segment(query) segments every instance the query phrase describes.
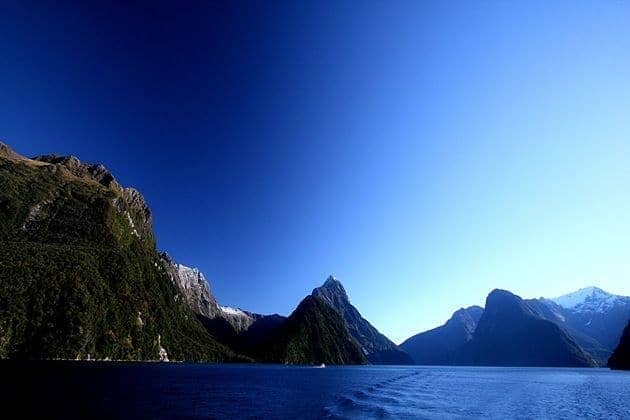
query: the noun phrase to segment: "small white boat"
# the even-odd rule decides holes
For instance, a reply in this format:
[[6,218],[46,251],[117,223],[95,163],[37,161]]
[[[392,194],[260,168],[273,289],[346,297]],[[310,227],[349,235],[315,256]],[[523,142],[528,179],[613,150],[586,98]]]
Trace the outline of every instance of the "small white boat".
[[317,367],[320,368],[324,368],[327,366],[323,363],[322,363]]

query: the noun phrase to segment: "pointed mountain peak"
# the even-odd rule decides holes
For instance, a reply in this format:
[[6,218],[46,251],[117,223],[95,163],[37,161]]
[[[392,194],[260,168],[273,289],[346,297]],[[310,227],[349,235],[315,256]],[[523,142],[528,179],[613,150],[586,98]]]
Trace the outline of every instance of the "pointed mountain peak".
[[338,308],[345,304],[350,303],[345,289],[341,283],[334,275],[330,275],[323,284],[322,286],[313,289],[312,295],[322,299],[334,307]]
[[343,287],[340,281],[332,274],[330,275],[329,275],[325,282],[324,281],[323,287],[339,287],[343,288]]
[[359,344],[363,352],[372,363],[381,364],[412,364],[410,356],[399,348],[367,321],[351,303],[345,289],[342,284],[334,275],[330,275],[323,284],[323,285],[314,289],[312,293],[312,297],[317,298],[335,310],[342,318],[349,333]]
[[331,274],[326,280],[323,285],[313,290],[313,295],[323,297],[319,295],[323,295],[329,298],[328,300],[340,299],[344,300],[348,300],[347,294],[342,284],[335,276]]

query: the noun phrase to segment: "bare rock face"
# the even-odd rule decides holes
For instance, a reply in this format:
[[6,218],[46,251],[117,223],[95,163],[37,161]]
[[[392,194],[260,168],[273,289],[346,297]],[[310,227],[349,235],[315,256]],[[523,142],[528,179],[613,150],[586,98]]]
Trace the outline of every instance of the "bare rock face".
[[227,321],[232,327],[237,334],[247,331],[257,320],[263,318],[264,315],[253,313],[236,308],[224,306],[219,306],[221,312],[220,317]]
[[210,291],[209,285],[204,275],[198,269],[189,267],[176,263],[167,254],[162,254],[162,256],[172,280],[193,310],[196,313],[212,319],[222,314],[215,298]]
[[148,232],[152,232],[152,217],[150,209],[144,198],[140,192],[133,188],[129,187],[122,190],[122,197],[133,215],[135,220],[135,224],[139,225],[144,233]]
[[23,157],[12,150],[9,146],[2,142],[0,142],[0,156],[11,160],[19,160],[23,159]]
[[48,208],[54,201],[57,197],[52,197],[36,204],[30,208],[26,219],[23,223],[21,229],[25,231],[29,230],[32,226],[48,216]]
[[52,154],[50,155],[42,155],[34,157],[33,160],[61,166],[77,177],[89,178],[104,186],[120,190],[121,188],[110,171],[103,164],[89,164],[81,162],[76,156],[63,156]]
[[195,313],[205,318],[206,327],[216,336],[220,336],[225,333],[224,328],[228,328],[230,334],[242,334],[258,321],[267,316],[227,306],[220,306],[211,291],[208,283],[203,273],[196,269],[174,262],[167,254],[163,253],[162,257],[169,273],[180,294],[184,297]]

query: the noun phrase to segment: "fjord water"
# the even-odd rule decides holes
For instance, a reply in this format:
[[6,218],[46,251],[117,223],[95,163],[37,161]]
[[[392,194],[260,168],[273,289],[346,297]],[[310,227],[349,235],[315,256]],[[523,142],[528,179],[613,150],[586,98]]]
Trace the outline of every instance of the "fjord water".
[[[209,365],[199,364],[32,362],[26,363],[4,362],[0,365],[3,375],[3,408],[20,405],[20,412],[36,411],[51,416],[174,418],[451,418],[455,417],[532,418],[563,418],[590,417],[627,418],[630,414],[630,372],[611,371],[606,369],[453,367],[403,367],[355,366],[318,368],[269,365]],[[31,398],[32,404],[25,404],[18,397]]]

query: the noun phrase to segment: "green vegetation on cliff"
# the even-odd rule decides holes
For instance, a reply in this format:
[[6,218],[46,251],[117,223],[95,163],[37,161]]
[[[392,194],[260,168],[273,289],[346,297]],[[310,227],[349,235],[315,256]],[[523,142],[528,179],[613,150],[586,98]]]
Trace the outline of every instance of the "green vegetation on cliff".
[[167,351],[169,359],[225,361],[239,358],[209,335],[183,300],[178,297],[177,291],[155,247],[149,210],[141,196],[135,190],[121,188],[103,166],[81,164],[76,158],[41,157],[36,160],[22,158],[0,143],[0,358],[85,358],[141,360],[159,359],[160,345]]
[[358,343],[350,336],[343,320],[336,310],[319,298],[312,296],[307,296],[281,326],[271,333],[261,351],[261,358],[266,361],[291,364],[363,364],[367,363],[367,359],[359,347]]

